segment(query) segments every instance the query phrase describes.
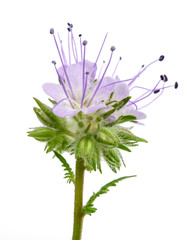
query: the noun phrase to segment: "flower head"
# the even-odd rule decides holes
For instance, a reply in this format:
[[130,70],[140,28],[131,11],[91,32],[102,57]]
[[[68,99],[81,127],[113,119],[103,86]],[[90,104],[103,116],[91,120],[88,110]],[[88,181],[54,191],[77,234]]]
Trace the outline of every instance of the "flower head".
[[[129,121],[138,123],[138,120],[146,118],[145,113],[139,111],[153,102],[163,93],[165,89],[173,86],[177,88],[179,84],[165,86],[168,79],[166,75],[161,75],[159,79],[151,89],[135,83],[140,83],[139,78],[152,64],[165,60],[163,55],[145,66],[143,65],[137,74],[125,80],[120,79],[115,73],[122,59],[120,57],[114,69],[113,73],[110,77],[108,72],[115,49],[113,45],[110,49],[109,58],[106,64],[103,60],[102,66],[98,67],[98,62],[108,34],[106,34],[98,54],[95,61],[89,61],[87,57],[87,51],[88,44],[86,40],[82,41],[82,34],[79,35],[80,41],[79,51],[74,37],[72,24],[68,24],[68,58],[66,55],[59,35],[59,43],[58,43],[53,29],[49,29],[52,35],[61,61],[61,65],[58,69],[55,61],[52,61],[60,83],[45,83],[42,89],[54,100],[50,100],[54,105],[50,108],[36,99],[35,100],[40,108],[33,108],[39,120],[47,127],[38,128],[28,134],[40,141],[46,141],[46,152],[54,150],[60,153],[64,151],[75,154],[76,158],[82,158],[85,162],[85,166],[89,171],[99,169],[101,172],[100,162],[102,157],[114,172],[120,168],[122,157],[119,149],[130,152],[129,147],[136,146],[138,142],[145,142],[147,141],[136,136],[130,132],[128,128],[123,127],[119,124]],[[137,92],[137,97],[134,93]]]

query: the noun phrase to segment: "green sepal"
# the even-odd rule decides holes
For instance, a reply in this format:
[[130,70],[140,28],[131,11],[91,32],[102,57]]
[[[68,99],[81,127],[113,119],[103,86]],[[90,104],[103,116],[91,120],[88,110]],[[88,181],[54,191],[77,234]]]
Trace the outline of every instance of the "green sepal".
[[[43,116],[40,111],[40,113],[41,117],[40,119],[39,117],[39,121],[42,117],[43,120],[45,117],[46,121],[48,119],[50,119],[50,124],[54,123],[52,127],[56,129],[65,129],[66,127],[66,120],[65,118],[61,118],[55,115],[51,110],[52,109],[37,99],[35,97],[34,99],[40,108],[43,113]],[[39,113],[39,111],[37,116],[38,118]]]
[[43,141],[45,142],[49,141],[54,138],[54,137],[56,134],[56,132],[50,128],[44,127],[38,127],[39,128],[35,128],[33,131],[29,131],[28,134],[29,137],[32,137],[39,141]]
[[54,105],[58,104],[57,103],[56,101],[49,98],[47,99]]
[[90,215],[95,212],[96,212],[97,208],[95,208],[93,204],[97,197],[98,197],[103,194],[107,193],[109,191],[109,187],[116,186],[117,183],[125,179],[133,177],[136,177],[136,175],[131,175],[133,176],[125,176],[114,180],[108,183],[102,187],[101,188],[97,193],[94,192],[92,196],[90,198],[86,204],[82,209],[82,212],[85,216],[86,214]]
[[130,96],[128,97],[127,97],[123,99],[117,103],[111,106],[113,107],[117,110],[119,110],[125,105],[126,105],[131,98]]
[[118,144],[118,148],[126,151],[131,152],[131,150],[127,147],[124,145],[120,143]]
[[61,162],[63,167],[64,167],[64,171],[66,172],[65,175],[65,177],[63,178],[67,179],[67,182],[70,183],[72,182],[75,183],[75,177],[74,173],[71,168],[70,166],[64,157],[55,151],[53,151],[55,155]]
[[120,170],[121,162],[121,161],[120,157],[119,152],[116,148],[110,149],[106,148],[102,148],[102,151],[103,157],[106,162],[111,169],[112,171],[116,173],[118,168],[119,171]]
[[127,115],[125,116],[121,116],[115,121],[111,123],[106,124],[106,126],[110,127],[116,125],[124,123],[124,122],[136,120],[136,117],[131,115]]

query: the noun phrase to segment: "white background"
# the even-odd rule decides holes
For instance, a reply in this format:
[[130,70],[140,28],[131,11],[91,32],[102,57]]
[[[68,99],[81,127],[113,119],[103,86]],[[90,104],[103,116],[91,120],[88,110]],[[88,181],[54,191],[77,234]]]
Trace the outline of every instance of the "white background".
[[[109,56],[109,47],[114,44],[117,50],[114,54],[113,66],[121,54],[123,59],[118,70],[120,78],[126,78],[134,75],[142,64],[157,59],[162,53],[166,56],[165,61],[152,66],[143,77],[152,82],[152,86],[157,81],[160,74],[167,73],[169,80],[169,84],[179,81],[179,90],[167,89],[161,98],[143,111],[148,115],[144,122],[145,126],[137,126],[133,129],[135,134],[148,140],[149,144],[141,144],[130,153],[123,153],[127,168],[122,168],[118,174],[112,173],[103,163],[103,174],[96,173],[86,174],[85,183],[85,201],[105,183],[121,176],[137,174],[137,178],[126,180],[96,201],[95,206],[99,209],[92,217],[86,216],[84,223],[83,240],[92,240],[96,239],[105,240],[141,240],[175,239],[188,240],[187,224],[188,218],[187,195],[188,169],[187,156],[187,95],[188,79],[187,68],[188,64],[187,59],[188,48],[187,25],[188,20],[186,1],[163,0],[153,1],[145,0],[117,1],[69,1],[59,0],[47,1],[35,0],[31,1],[1,1],[0,12],[0,51],[1,97],[0,164],[0,240],[67,240],[71,239],[73,218],[73,186],[67,184],[63,176],[63,169],[57,159],[52,159],[52,154],[46,155],[43,150],[45,145],[27,137],[28,127],[41,126],[31,109],[36,105],[31,97],[36,97],[47,103],[47,97],[43,92],[41,87],[44,82],[56,82],[57,78],[50,60],[59,60],[52,37],[49,33],[49,28],[54,27],[61,34],[63,41],[67,41],[66,22],[74,23],[74,31],[77,36],[80,32],[88,40],[87,55],[89,60],[94,61],[105,33],[110,32],[103,53],[107,60]],[[74,169],[74,159],[65,154],[71,164]]]

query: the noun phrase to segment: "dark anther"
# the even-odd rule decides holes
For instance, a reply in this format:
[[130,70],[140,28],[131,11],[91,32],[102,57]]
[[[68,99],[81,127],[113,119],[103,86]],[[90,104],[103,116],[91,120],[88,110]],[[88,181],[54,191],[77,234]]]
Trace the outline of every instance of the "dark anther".
[[83,35],[81,34],[77,35],[80,37]]
[[56,65],[56,63],[53,59],[52,63],[55,65]]
[[67,28],[67,29],[70,33],[71,29],[71,28]]
[[160,89],[158,89],[154,91],[154,94],[158,93],[159,91],[160,93]]
[[161,75],[160,77],[163,82],[164,79],[164,75]]
[[122,60],[122,57],[120,57],[119,60]]
[[164,59],[164,55],[162,55],[159,57],[159,61],[163,61]]
[[54,34],[54,29],[52,27],[50,30],[50,34]]
[[115,47],[113,46],[109,49],[113,52],[115,49]]
[[141,68],[144,68],[145,64],[144,66],[143,64]]
[[165,74],[164,76],[164,82],[167,82],[168,80],[167,76]]
[[84,47],[85,46],[87,45],[87,41],[85,39],[83,42]]
[[177,89],[178,87],[178,82],[175,82],[174,88]]
[[89,75],[89,72],[86,72],[86,75]]

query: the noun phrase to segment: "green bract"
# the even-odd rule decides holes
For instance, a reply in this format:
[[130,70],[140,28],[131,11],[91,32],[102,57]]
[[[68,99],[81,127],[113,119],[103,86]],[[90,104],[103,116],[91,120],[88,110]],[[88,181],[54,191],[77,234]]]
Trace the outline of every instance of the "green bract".
[[[89,171],[95,171],[98,169],[101,173],[101,160],[104,159],[113,172],[117,172],[120,168],[122,164],[125,165],[121,154],[119,150],[131,151],[128,147],[137,146],[139,142],[148,142],[144,139],[136,136],[128,129],[119,124],[129,121],[135,121],[136,117],[131,115],[121,116],[113,122],[108,120],[108,119],[112,113],[123,106],[131,99],[128,97],[113,105],[112,104],[112,109],[105,113],[101,113],[100,110],[90,114],[79,113],[72,117],[66,117],[62,118],[57,116],[52,112],[50,107],[42,103],[38,99],[34,98],[39,108],[34,107],[34,111],[43,126],[35,128],[31,131],[28,132],[30,137],[32,137],[39,141],[46,142],[45,151],[47,152],[55,151],[57,157],[64,152],[69,152],[70,154],[74,154],[76,159],[80,158],[84,160],[85,168]],[[51,104],[56,104],[56,103],[50,100]]]

